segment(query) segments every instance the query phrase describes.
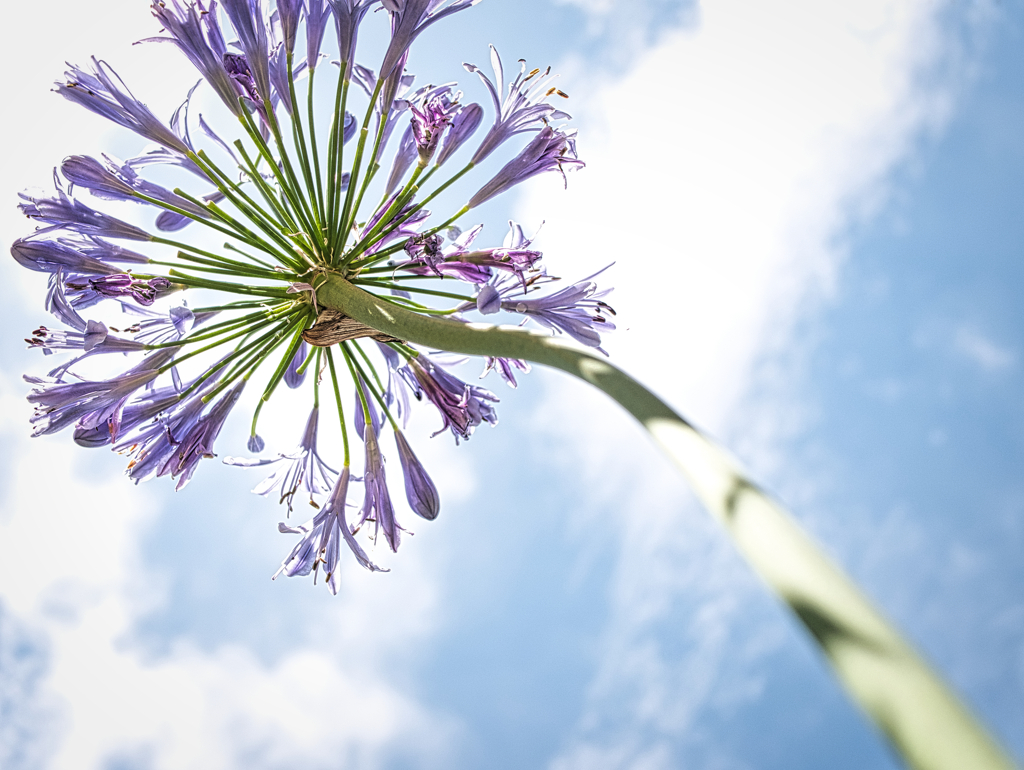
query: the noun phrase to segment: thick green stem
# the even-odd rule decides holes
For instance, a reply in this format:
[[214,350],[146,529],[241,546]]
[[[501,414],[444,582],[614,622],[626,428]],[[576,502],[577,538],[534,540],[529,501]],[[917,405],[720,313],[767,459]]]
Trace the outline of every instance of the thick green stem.
[[918,770],[1013,770],[1014,764],[945,684],[890,623],[799,526],[793,518],[744,474],[728,454],[643,386],[597,354],[550,335],[518,328],[465,323],[417,314],[369,294],[334,274],[316,290],[320,306],[336,309],[376,330],[422,346],[466,354],[523,359],[565,371],[604,391],[635,417],[681,468],[705,506],[733,538],[736,545],[763,580],[789,606],[819,644],[849,694],[878,727],[910,766]]

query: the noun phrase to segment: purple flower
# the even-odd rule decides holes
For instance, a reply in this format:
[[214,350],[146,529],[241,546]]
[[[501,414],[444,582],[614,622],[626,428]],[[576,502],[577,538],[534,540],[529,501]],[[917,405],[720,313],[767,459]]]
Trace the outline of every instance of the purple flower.
[[62,242],[29,238],[16,240],[11,248],[12,257],[24,267],[39,272],[54,273],[61,270],[74,274],[85,275],[109,275],[119,272],[117,269]]
[[404,477],[406,495],[411,509],[418,515],[427,520],[435,520],[440,508],[440,500],[435,486],[418,459],[413,452],[402,432],[396,430],[395,436]]
[[377,347],[386,361],[388,378],[384,393],[385,402],[390,408],[394,403],[398,416],[402,419],[404,427],[408,419],[410,409],[409,390],[403,378],[397,374],[402,365],[398,353],[388,344],[377,342]]
[[151,6],[153,14],[172,37],[150,38],[146,41],[168,41],[176,44],[218,94],[229,109],[237,116],[241,116],[242,108],[238,102],[238,94],[233,81],[224,66],[223,58],[227,50],[223,35],[219,25],[216,0],[210,0],[206,4],[201,0],[184,4],[179,0],[154,0]]
[[[441,249],[442,238],[437,235],[413,237],[408,240],[405,250],[412,259],[394,266],[412,273],[422,275],[452,276],[471,283],[484,284],[492,277],[492,269],[513,273],[521,277],[525,271],[531,269],[542,256],[541,252],[527,249],[531,242],[524,237],[520,226],[510,220],[511,230],[501,248],[471,249],[471,245],[482,229],[481,224],[459,235],[449,247]],[[482,290],[477,300],[478,308],[484,313],[497,312],[498,306],[495,302],[496,294]]]
[[[286,48],[279,43],[273,50],[270,56],[270,79],[274,89],[272,103],[279,101],[285,108],[289,115],[293,115],[294,107],[292,103]],[[307,64],[303,61],[293,68],[291,75],[294,80],[298,80],[305,72]]]
[[495,79],[493,84],[476,65],[463,64],[468,71],[477,73],[487,88],[492,98],[496,114],[494,124],[472,158],[474,164],[480,163],[505,141],[516,134],[541,129],[549,125],[550,121],[571,118],[568,114],[558,111],[551,105],[543,103],[543,99],[555,94],[566,96],[561,91],[548,85],[555,76],[550,76],[550,67],[542,73],[538,68],[526,73],[525,61],[521,61],[520,72],[514,81],[509,84],[507,96],[502,101],[501,90],[504,86],[503,67],[494,45],[490,46],[492,67]]
[[86,352],[137,352],[146,349],[145,343],[125,339],[109,335],[106,325],[97,321],[89,320],[84,331],[51,330],[43,325],[34,330],[32,338],[25,340],[31,347],[41,349],[47,353],[56,350],[82,350]]
[[418,35],[433,23],[447,16],[476,4],[481,0],[386,0],[382,0],[382,4],[392,17],[392,38],[380,68],[381,76],[386,78],[396,69],[400,61],[407,55],[409,47]]
[[277,19],[280,26],[282,39],[285,49],[289,52],[293,51],[303,7],[303,0],[277,0]]
[[483,115],[483,108],[478,104],[472,103],[462,107],[452,120],[451,127],[437,156],[435,162],[436,166],[441,166],[473,135],[481,123]]
[[[375,160],[383,156],[385,149],[394,130],[404,117],[407,110],[415,103],[422,103],[436,95],[449,91],[454,83],[424,86],[411,93],[409,91],[415,79],[413,75],[403,74],[401,69],[397,69],[390,77],[386,78],[374,107],[377,124],[375,131],[380,131],[381,122],[385,121],[380,143]],[[356,64],[353,70],[354,81],[362,87],[368,96],[372,96],[377,80],[376,73],[365,67]]]
[[340,571],[338,565],[340,554],[340,539],[344,540],[360,564],[370,571],[386,571],[377,566],[370,560],[361,546],[355,539],[349,527],[345,514],[347,491],[350,478],[350,471],[347,465],[343,470],[326,505],[309,521],[299,527],[290,527],[283,523],[279,524],[279,532],[303,535],[300,540],[285,559],[274,578],[283,573],[288,577],[308,575],[323,563],[325,578],[330,591],[336,595],[340,589]]
[[301,386],[305,380],[306,376],[306,371],[299,372],[299,369],[305,361],[308,355],[308,344],[302,340],[286,370],[284,376],[284,381],[289,388],[295,389]]
[[[132,240],[151,240],[152,236],[140,228],[96,210],[81,202],[70,197],[58,188],[54,197],[36,197],[23,193],[19,196],[26,202],[19,204],[19,208],[27,217],[52,226],[38,232],[42,233],[55,228],[59,228],[87,235],[121,238]],[[141,256],[137,259],[121,260],[143,262],[149,260]]]
[[[418,229],[423,222],[430,216],[430,211],[425,209],[414,210],[414,204],[410,203],[400,209],[397,213],[392,212],[385,224],[397,222],[401,223],[365,248],[365,253],[372,254],[391,242],[416,237]],[[383,218],[397,199],[399,194],[395,193],[386,199],[370,217],[360,231],[360,237],[367,235],[382,222]]]
[[183,156],[192,151],[188,144],[154,115],[148,108],[134,97],[116,74],[106,63],[92,58],[92,73],[69,64],[70,69],[65,73],[66,82],[57,82],[56,91],[69,100]]
[[167,312],[158,312],[125,303],[122,306],[123,311],[137,316],[141,316],[145,319],[121,330],[135,335],[135,339],[150,344],[158,344],[179,340],[195,327],[217,315],[217,311],[206,311],[194,313],[184,305],[171,307]]
[[[186,227],[194,221],[192,218],[174,211],[167,210],[160,213],[155,220],[155,225],[157,229],[163,232],[176,232]],[[226,195],[220,191],[215,191],[203,196],[202,200],[213,203],[219,203],[225,199]]]
[[598,291],[597,285],[587,278],[546,297],[530,298],[526,296],[504,299],[501,304],[503,310],[525,315],[553,331],[563,332],[582,344],[603,351],[600,347],[600,332],[608,332],[616,328],[605,316],[614,315],[614,310],[600,299],[610,293],[611,289]]
[[166,460],[156,475],[169,475],[178,479],[175,489],[180,490],[189,482],[201,459],[214,457],[213,445],[231,409],[237,401],[247,380],[243,379],[228,389],[224,396],[184,434],[174,452]]
[[531,369],[530,365],[525,361],[518,359],[513,359],[497,357],[486,357],[484,370],[480,376],[482,378],[488,374],[491,370],[496,369],[509,386],[513,388],[517,388],[517,382],[513,370],[513,366],[524,373],[529,373]]
[[[354,413],[354,424],[355,430],[360,439],[365,440],[366,411],[368,412],[372,431],[375,436],[379,436],[382,425],[382,420],[371,395],[362,378],[360,377],[357,386],[361,392],[362,398],[357,391]],[[366,406],[364,411],[363,405],[364,400]]]
[[[243,61],[247,63],[246,71],[251,70],[251,77],[259,94],[266,98],[270,96],[269,51],[267,29],[262,10],[260,0],[222,0],[223,7],[238,36],[239,42],[244,53]],[[226,57],[233,54],[225,54],[225,68],[234,79],[235,76],[227,65]],[[254,99],[257,105],[261,104],[259,99]]]
[[425,166],[433,156],[444,131],[451,123],[458,105],[457,97],[453,97],[449,89],[423,100],[419,106],[410,106],[412,114],[411,125],[417,149],[420,164]]
[[363,17],[376,0],[329,0],[335,20],[339,50],[339,61],[345,64],[346,68],[344,75],[346,79],[350,78],[354,64],[354,55],[358,34],[358,27]]
[[[151,420],[161,413],[175,408],[181,400],[181,395],[177,389],[172,387],[146,389],[142,395],[130,401],[121,412],[118,430],[121,435],[129,434],[142,424]],[[111,435],[111,426],[109,421],[87,428],[79,426],[74,429],[74,442],[81,446],[93,448],[111,444],[117,438]]]
[[397,551],[400,543],[400,534],[402,529],[397,523],[386,480],[383,462],[375,430],[364,431],[365,463],[363,480],[365,492],[364,501],[357,527],[368,521],[374,522],[374,542],[379,531],[383,530],[386,541],[393,552]]
[[64,284],[65,276],[63,268],[59,268],[48,278],[48,290],[45,305],[45,309],[65,324],[83,333],[87,328],[87,323],[72,306],[64,292]]
[[497,422],[497,416],[490,402],[499,402],[498,398],[488,390],[463,382],[424,356],[410,360],[408,365],[401,370],[401,374],[413,389],[418,400],[423,394],[437,408],[441,415],[444,423],[434,436],[450,428],[456,439],[469,438],[474,428],[484,421],[494,426]]
[[118,245],[92,235],[77,239],[63,238],[59,240],[66,245],[72,246],[86,256],[98,259],[107,262],[141,264],[150,263],[150,258],[142,254],[127,249]]
[[287,461],[253,489],[253,493],[262,496],[268,496],[272,491],[280,495],[280,503],[287,502],[289,515],[293,508],[294,496],[300,487],[304,487],[310,496],[311,504],[314,496],[327,491],[331,485],[331,477],[338,473],[324,463],[317,450],[317,443],[319,408],[314,406],[309,416],[299,445],[291,454],[281,454],[275,459],[254,459],[227,457],[223,460],[226,464],[239,467],[260,467]]
[[[58,292],[63,306],[61,310],[53,309],[54,314],[64,322],[78,331],[74,334],[67,332],[57,332],[41,327],[34,332],[36,339],[26,340],[34,347],[41,347],[46,355],[56,349],[82,349],[85,353],[60,365],[48,373],[49,377],[62,378],[69,369],[83,359],[97,353],[120,352],[125,353],[143,351],[148,345],[177,341],[195,324],[201,323],[217,313],[205,312],[196,317],[186,307],[171,307],[169,315],[156,313],[142,322],[120,330],[112,329],[135,335],[133,340],[111,336],[104,324],[94,321],[85,322],[63,296],[63,292]],[[141,307],[122,303],[122,310],[139,314],[150,312]],[[175,381],[175,393],[181,390],[176,368],[172,368],[171,373]]]
[[[125,472],[136,484],[154,477],[166,475],[172,468],[164,469],[174,457],[182,437],[188,434],[201,418],[204,407],[202,396],[210,387],[197,389],[185,399],[174,389],[153,390],[148,399],[141,399],[129,405],[123,412],[121,428],[112,438],[118,442],[114,447],[115,451],[127,454],[132,457]],[[77,429],[75,434],[77,442],[95,441],[94,445],[102,445],[98,436],[85,430]],[[107,430],[108,437],[115,432]]]
[[557,170],[564,175],[567,168],[571,170],[585,165],[576,157],[575,144],[575,131],[567,132],[545,126],[522,152],[505,166],[471,198],[467,206],[473,208],[527,179],[544,172]]
[[436,266],[444,260],[444,254],[442,249],[443,239],[441,235],[433,234],[434,235],[416,236],[408,239],[404,248],[411,260],[422,264],[428,267],[436,273]]
[[323,0],[302,0],[305,9],[307,48],[307,65],[310,71],[314,70],[318,62],[322,41],[330,14],[330,10]]
[[393,161],[386,188],[385,195],[389,197],[397,190],[402,179],[418,155],[417,144],[413,132],[413,128],[411,124],[403,134]]
[[[139,154],[126,160],[123,165],[133,169],[140,169],[156,165],[166,165],[179,167],[191,172],[205,181],[210,181],[210,177],[190,158],[179,154],[162,146],[150,145]],[[172,128],[176,128],[180,120],[180,113],[189,103],[193,91],[190,91],[188,99],[176,110],[172,119]],[[204,122],[200,115],[200,123]]]
[[108,159],[106,165],[89,156],[70,156],[61,163],[61,172],[71,183],[88,189],[96,196],[113,200],[127,200],[137,202],[144,202],[140,194],[185,211],[199,217],[207,217],[207,211],[161,186],[143,179],[128,165],[118,165]]
[[148,280],[138,280],[129,274],[119,273],[95,278],[87,278],[70,280],[66,282],[73,308],[88,307],[106,298],[116,298],[129,297],[143,306],[150,306],[158,299],[173,291],[172,283],[166,278],[158,276]]
[[424,275],[451,276],[471,283],[482,284],[490,279],[491,271],[487,265],[463,258],[468,252],[469,247],[482,229],[481,224],[460,235],[448,248],[440,248],[443,241],[440,235],[418,236],[409,239],[404,249],[411,259],[402,263],[398,263],[396,267],[415,274]]
[[[535,268],[536,263],[543,257],[542,252],[527,248],[532,244],[532,239],[527,239],[524,234],[521,225],[509,219],[510,230],[504,239],[502,247],[478,252],[483,258],[478,257],[482,264],[486,264],[497,269],[513,273],[519,277],[525,287],[524,273]],[[472,254],[468,254],[463,258],[469,258]],[[481,303],[478,296],[478,308]]]
[[[252,75],[246,56],[228,52],[223,55],[224,68],[236,85],[241,95],[247,98],[252,105],[261,115],[265,114],[262,94],[266,93],[269,97],[269,90],[261,91]],[[268,71],[268,83],[269,81],[269,69]]]
[[491,282],[481,286],[476,299],[476,306],[478,311],[482,314],[493,314],[499,312],[501,308],[501,295]]
[[110,423],[113,435],[117,433],[122,409],[131,395],[154,380],[158,375],[160,367],[169,362],[177,351],[177,347],[157,351],[123,374],[108,380],[96,381],[85,380],[71,383],[48,382],[40,378],[25,376],[26,381],[36,386],[28,396],[28,400],[35,405],[35,411],[30,421],[33,426],[33,436],[55,433],[74,423],[87,429],[106,422]]

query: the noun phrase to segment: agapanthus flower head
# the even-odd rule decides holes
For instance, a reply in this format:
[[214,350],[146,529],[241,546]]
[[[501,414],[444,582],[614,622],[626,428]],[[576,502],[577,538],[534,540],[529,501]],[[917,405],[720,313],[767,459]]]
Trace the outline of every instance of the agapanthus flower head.
[[[70,66],[56,88],[62,96],[153,143],[124,162],[103,153],[68,155],[54,174],[54,193],[22,194],[21,210],[37,227],[10,247],[18,264],[47,276],[44,307],[56,320],[29,332],[27,344],[60,361],[47,378],[29,377],[35,436],[70,428],[77,444],[111,448],[125,457],[132,482],[168,476],[180,490],[218,449],[224,424],[238,410],[249,411],[248,458],[225,457],[229,466],[266,467],[269,474],[253,491],[293,509],[299,497],[318,509],[309,521],[279,529],[300,536],[277,574],[322,576],[332,592],[337,592],[346,552],[366,569],[379,570],[366,551],[370,542],[396,552],[412,513],[426,522],[439,517],[441,496],[405,431],[412,408],[433,408],[458,444],[481,425],[497,423],[495,394],[456,376],[445,358],[385,329],[383,316],[357,321],[331,298],[330,286],[351,285],[385,308],[464,330],[466,323],[504,311],[594,347],[612,326],[602,292],[591,279],[548,294],[542,253],[513,221],[502,243],[491,241],[482,223],[460,222],[472,208],[541,173],[577,168],[574,130],[553,123],[569,118],[550,105],[550,73],[521,69],[504,96],[501,63],[492,48],[495,82],[480,74],[496,113],[483,141],[460,168],[449,168],[486,119],[484,107],[464,99],[455,82],[419,85],[406,69],[412,43],[428,27],[478,0],[155,0],[150,7],[164,30],[155,40],[173,43],[201,77],[166,123],[107,64],[94,58],[86,68]],[[285,389],[308,404],[292,421],[299,439],[293,451],[266,455],[260,415]],[[457,211],[442,211],[438,196],[507,144],[505,166]],[[360,25],[373,19],[390,24],[390,38],[375,54],[360,49]],[[483,373],[495,370],[511,387],[530,366],[523,360],[489,355]],[[213,89],[229,114],[200,116],[190,106],[196,89]],[[395,499],[386,468],[395,448],[406,494]],[[98,375],[87,371],[125,358],[124,372]],[[351,486],[362,482],[362,497],[348,509]],[[323,41],[332,16],[337,37]],[[332,100],[324,110],[315,104],[325,94]],[[325,57],[338,67],[316,68]]]

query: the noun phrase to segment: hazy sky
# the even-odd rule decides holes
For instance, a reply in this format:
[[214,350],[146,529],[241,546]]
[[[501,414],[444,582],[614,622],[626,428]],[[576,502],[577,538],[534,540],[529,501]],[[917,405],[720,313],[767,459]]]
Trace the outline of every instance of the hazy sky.
[[[408,64],[425,82],[458,79],[472,99],[486,98],[461,62],[486,63],[487,46],[561,72],[587,168],[569,177],[567,191],[553,174],[483,207],[485,230],[499,237],[512,217],[534,232],[552,272],[577,279],[605,266],[620,329],[605,344],[612,358],[725,443],[793,511],[952,681],[1017,757],[1024,758],[1024,410],[1020,397],[1024,380],[1024,224],[1024,8],[1017,2],[722,0],[688,4],[659,0],[486,0],[425,34]],[[493,380],[501,422],[456,448],[424,412],[408,432],[441,491],[444,511],[435,523],[419,522],[383,575],[346,563],[339,597],[305,580],[269,580],[293,541],[276,530],[282,511],[247,492],[261,477],[207,460],[188,489],[175,495],[163,479],[136,487],[122,476],[123,458],[75,447],[67,434],[29,440],[23,372],[42,373],[41,357],[20,341],[42,322],[44,280],[8,262],[0,379],[0,767],[90,770],[357,768],[747,769],[897,767],[879,737],[849,705],[802,631],[759,584],[642,431],[606,399],[557,374],[533,371],[514,392]],[[53,166],[69,153],[134,153],[133,140],[48,91],[64,64],[102,55],[158,114],[169,115],[198,76],[170,46],[131,46],[158,30],[143,0],[107,0],[16,8],[1,32],[9,82],[1,230],[8,243],[31,229],[14,207],[19,189],[46,186]],[[297,406],[267,423],[286,450],[306,413]],[[247,420],[237,414],[217,444],[221,455],[243,454]],[[382,18],[371,17],[363,38],[367,64],[381,55]]]

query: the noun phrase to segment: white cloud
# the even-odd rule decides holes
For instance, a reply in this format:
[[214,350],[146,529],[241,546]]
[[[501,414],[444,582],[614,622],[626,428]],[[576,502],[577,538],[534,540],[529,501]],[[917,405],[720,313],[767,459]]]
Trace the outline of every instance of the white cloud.
[[1016,360],[1016,356],[1013,351],[1004,347],[989,339],[974,327],[963,326],[956,330],[953,340],[953,348],[960,354],[987,371],[1000,371],[1012,366]]
[[[539,242],[560,276],[581,278],[612,259],[617,265],[600,282],[617,286],[611,298],[621,327],[606,343],[614,360],[713,433],[730,437],[765,458],[764,436],[778,435],[785,421],[800,418],[800,404],[785,404],[786,412],[759,417],[746,410],[757,367],[792,344],[794,326],[829,299],[842,258],[844,228],[875,211],[886,196],[886,174],[909,153],[920,133],[941,127],[950,107],[953,84],[921,78],[948,53],[938,31],[942,3],[929,0],[838,3],[719,0],[702,4],[699,26],[667,34],[624,75],[592,77],[577,72],[569,87],[578,124],[586,127],[579,148],[589,167],[570,178],[567,194],[553,178],[538,180],[522,199],[520,222],[548,221]],[[754,588],[715,531],[703,529],[680,499],[680,485],[662,479],[669,471],[626,419],[607,418],[608,403],[582,395],[574,383],[552,388],[549,418],[573,440],[572,457],[583,453],[596,483],[631,501],[620,512],[621,549],[615,575],[604,650],[578,730],[553,767],[673,767],[672,754],[641,751],[681,737],[697,707],[713,702],[722,687],[718,641],[729,626],[727,618]],[[769,620],[753,648],[770,648],[779,628]],[[704,618],[699,632],[688,627],[688,613],[698,609]],[[680,598],[696,596],[698,607],[679,608]],[[701,563],[701,575],[688,575],[689,563]],[[686,653],[665,651],[682,643]]]

